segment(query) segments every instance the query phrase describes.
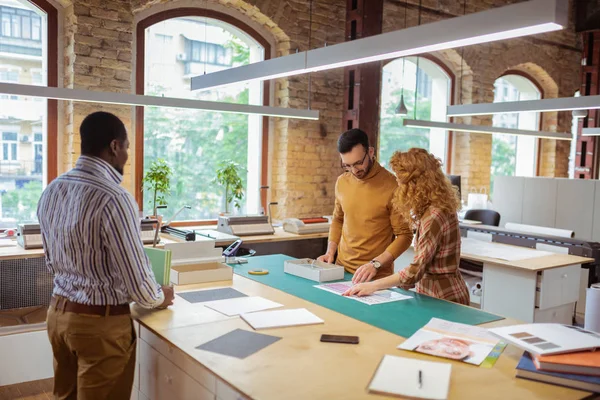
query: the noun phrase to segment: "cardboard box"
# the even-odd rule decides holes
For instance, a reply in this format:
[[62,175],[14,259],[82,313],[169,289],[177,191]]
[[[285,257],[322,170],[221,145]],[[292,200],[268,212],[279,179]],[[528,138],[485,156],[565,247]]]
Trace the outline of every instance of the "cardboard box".
[[208,282],[232,280],[233,272],[232,268],[220,262],[211,262],[209,263],[205,263],[187,264],[172,266],[170,278],[171,282],[176,285],[182,285]]
[[284,262],[284,272],[307,279],[319,282],[325,282],[339,280],[344,280],[344,268],[340,266],[310,259],[299,259],[297,260],[289,260]]

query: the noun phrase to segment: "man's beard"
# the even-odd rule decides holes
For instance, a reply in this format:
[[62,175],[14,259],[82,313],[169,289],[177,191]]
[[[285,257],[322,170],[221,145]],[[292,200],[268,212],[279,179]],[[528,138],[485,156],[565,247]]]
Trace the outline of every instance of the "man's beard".
[[368,161],[369,159],[367,167],[362,171],[361,172],[360,176],[354,173],[353,174],[356,178],[360,179],[364,179],[368,174],[374,163],[372,159],[369,156]]

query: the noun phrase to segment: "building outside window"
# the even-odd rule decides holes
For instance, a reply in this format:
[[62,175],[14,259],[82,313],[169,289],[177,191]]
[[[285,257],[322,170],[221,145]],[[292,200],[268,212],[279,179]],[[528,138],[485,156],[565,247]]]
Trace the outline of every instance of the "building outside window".
[[[245,191],[245,197],[242,209],[236,212],[253,214],[260,211],[260,194],[262,127],[262,118],[258,116],[166,108],[146,107],[144,111],[144,172],[157,159],[165,159],[173,169],[172,192],[166,199],[168,207],[167,216],[186,204],[193,208],[180,213],[179,220],[215,219],[224,209],[224,189],[212,182],[220,162],[224,160],[232,160],[239,164]],[[201,17],[181,17],[159,22],[145,29],[145,94],[247,104],[263,104],[263,84],[259,82],[244,83],[211,90],[190,92],[190,81],[193,76],[264,60],[264,48],[253,38],[239,29],[222,21]],[[143,206],[145,214],[151,214],[151,193],[145,190]]]
[[[38,201],[46,181],[46,166],[44,162],[47,131],[46,123],[47,109],[47,101],[24,96],[0,95],[0,228],[15,226],[19,222],[35,220]],[[9,0],[0,0],[0,82],[46,85],[47,44],[41,31],[47,29],[47,16],[32,4],[25,1]]]
[[[538,138],[534,137],[494,134],[492,140],[491,189],[493,193],[494,176],[518,176],[531,177],[536,176],[537,168]],[[541,99],[541,93],[534,83],[521,75],[507,75],[495,80],[494,102],[532,100]],[[539,113],[526,113],[496,114],[493,117],[493,126],[507,128],[535,131],[539,130]]]

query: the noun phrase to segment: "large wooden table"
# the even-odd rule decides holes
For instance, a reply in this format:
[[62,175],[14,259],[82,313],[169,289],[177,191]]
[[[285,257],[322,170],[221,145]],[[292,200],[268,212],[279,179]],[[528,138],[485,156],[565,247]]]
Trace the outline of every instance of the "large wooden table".
[[[396,349],[403,338],[302,299],[234,274],[233,281],[176,287],[177,292],[217,287],[230,286],[248,295],[261,296],[280,303],[287,308],[306,308],[324,320],[326,324],[310,326],[268,330],[260,332],[281,337],[280,341],[242,360],[195,349],[199,345],[235,329],[253,330],[238,317],[228,318],[199,304],[191,304],[177,296],[174,306],[165,311],[148,311],[134,306],[134,317],[139,324],[140,337],[136,383],[138,392],[134,392],[134,398],[144,399],[161,398],[184,399],[188,398],[281,400],[286,399],[340,399],[387,398],[367,393],[367,386],[378,364],[385,354],[452,363],[450,399],[562,399],[580,399],[586,396],[585,392],[515,378],[515,367],[523,351],[509,345],[493,368],[489,369]],[[360,345],[345,345],[319,342],[320,334],[359,335]],[[482,325],[488,327],[516,324],[515,320],[506,319]],[[402,315],[390,315],[389,318],[402,318]]]

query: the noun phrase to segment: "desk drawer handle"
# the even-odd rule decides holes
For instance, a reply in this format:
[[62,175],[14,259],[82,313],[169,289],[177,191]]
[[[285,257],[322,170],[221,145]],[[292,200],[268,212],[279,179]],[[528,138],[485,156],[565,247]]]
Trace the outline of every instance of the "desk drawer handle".
[[566,273],[562,275],[562,277],[563,279],[568,277],[568,276]]
[[172,384],[172,377],[165,375],[165,378],[168,384]]

